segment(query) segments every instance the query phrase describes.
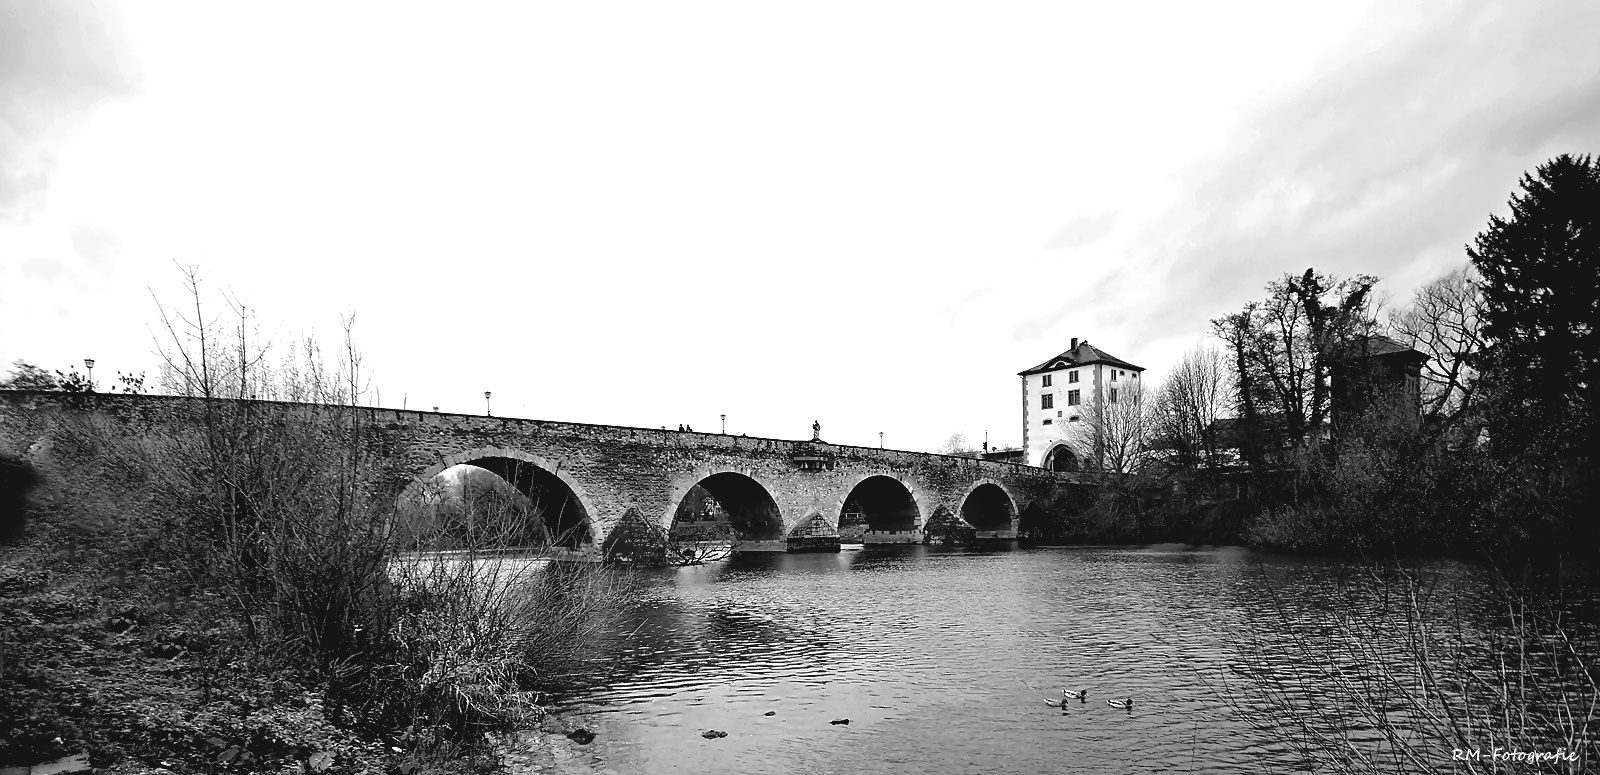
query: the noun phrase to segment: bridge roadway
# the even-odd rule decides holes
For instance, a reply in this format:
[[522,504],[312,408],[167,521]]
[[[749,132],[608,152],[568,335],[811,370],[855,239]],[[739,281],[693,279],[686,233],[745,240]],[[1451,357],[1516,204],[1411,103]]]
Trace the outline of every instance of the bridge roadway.
[[[864,516],[868,543],[916,542],[951,531],[981,539],[1015,539],[1021,522],[1056,511],[1081,492],[1076,474],[1057,473],[1026,465],[936,454],[836,444],[644,428],[381,408],[362,408],[363,416],[380,456],[372,472],[373,486],[390,497],[418,501],[435,475],[462,463],[497,473],[538,503],[560,505],[543,509],[548,528],[571,536],[570,546],[580,554],[594,554],[628,522],[639,519],[669,531],[690,502],[693,488],[717,500],[735,529],[740,551],[774,551],[827,542],[847,508]],[[183,415],[177,409],[197,405],[197,399],[113,394],[77,395],[29,391],[0,391],[0,441],[26,449],[64,415],[92,413],[147,429]]]

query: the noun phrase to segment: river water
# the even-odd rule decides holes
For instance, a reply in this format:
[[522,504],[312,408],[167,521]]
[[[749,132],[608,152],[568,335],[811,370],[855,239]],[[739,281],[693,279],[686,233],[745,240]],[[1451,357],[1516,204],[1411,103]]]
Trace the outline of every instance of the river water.
[[[1253,769],[1299,770],[1291,751],[1225,706],[1219,694],[1230,667],[1250,659],[1240,636],[1272,627],[1282,609],[1313,610],[1341,572],[1337,564],[1230,549],[1156,546],[1044,548],[999,550],[908,548],[820,554],[746,554],[703,567],[640,572],[643,601],[627,621],[628,632],[594,660],[605,669],[589,688],[560,696],[554,707],[565,726],[591,728],[598,737],[572,754],[595,771],[729,773],[1235,772]],[[1064,712],[1044,703],[1065,688],[1088,690],[1087,702],[1069,702]],[[1133,697],[1132,710],[1109,708],[1106,699]],[[1445,566],[1446,574],[1471,575],[1461,566]],[[715,729],[727,737],[706,740],[700,733]]]

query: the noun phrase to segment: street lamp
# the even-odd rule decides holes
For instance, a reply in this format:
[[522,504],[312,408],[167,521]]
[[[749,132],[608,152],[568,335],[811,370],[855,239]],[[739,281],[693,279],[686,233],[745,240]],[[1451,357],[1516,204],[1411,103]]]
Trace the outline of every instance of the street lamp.
[[490,401],[491,391],[485,391],[484,395],[486,402],[486,416],[492,416],[492,412],[490,410]]
[[883,432],[879,431],[880,441],[880,449],[883,448]]
[[94,384],[92,374],[95,361],[92,357],[84,359],[84,363],[88,371],[89,391],[93,393],[93,388]]
[[726,435],[726,414],[721,414],[720,417],[722,425],[722,429],[721,431],[723,435]]

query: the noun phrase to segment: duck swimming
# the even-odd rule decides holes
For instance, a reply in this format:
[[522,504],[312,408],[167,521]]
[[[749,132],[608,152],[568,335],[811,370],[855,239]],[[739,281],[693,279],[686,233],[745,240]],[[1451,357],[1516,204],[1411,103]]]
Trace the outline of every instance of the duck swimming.
[[1134,705],[1134,700],[1130,698],[1119,700],[1107,700],[1107,704],[1112,707],[1122,709],[1132,709]]
[[1063,703],[1070,699],[1075,699],[1081,702],[1086,701],[1087,692],[1086,688],[1074,691],[1069,691],[1063,688]]

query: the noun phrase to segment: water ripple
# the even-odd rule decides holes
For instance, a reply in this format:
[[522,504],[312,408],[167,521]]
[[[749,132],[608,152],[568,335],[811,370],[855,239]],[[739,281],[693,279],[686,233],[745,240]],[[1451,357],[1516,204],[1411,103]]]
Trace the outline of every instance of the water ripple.
[[[899,772],[1235,772],[1256,762],[1292,769],[1297,760],[1227,710],[1212,687],[1242,660],[1231,632],[1270,630],[1273,594],[1310,602],[1327,589],[1330,570],[1302,560],[1284,561],[1269,593],[1243,550],[1156,548],[975,552],[916,549],[885,553],[740,556],[712,567],[663,572],[653,577],[635,630],[615,646],[620,669],[594,688],[562,698],[559,707],[601,734],[590,750],[616,772],[689,771],[711,773]],[[1057,711],[1044,704],[1064,687],[1089,689],[1089,699]],[[1303,670],[1282,652],[1265,652],[1266,665],[1289,671]],[[1314,604],[1297,613],[1299,625],[1326,625]],[[1107,708],[1107,698],[1136,697],[1132,711]],[[708,741],[697,734],[708,727],[728,731],[728,738]]]

